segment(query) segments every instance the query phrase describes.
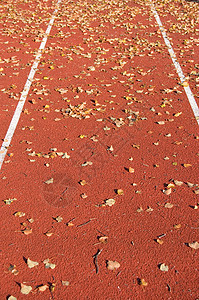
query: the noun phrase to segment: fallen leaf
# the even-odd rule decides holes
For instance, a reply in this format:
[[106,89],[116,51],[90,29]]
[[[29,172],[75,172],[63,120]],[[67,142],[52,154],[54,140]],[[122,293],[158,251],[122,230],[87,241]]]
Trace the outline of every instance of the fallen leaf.
[[20,231],[26,235],[28,235],[32,233],[32,229],[31,228],[27,228]]
[[124,195],[124,191],[121,189],[117,189],[117,194],[120,195]]
[[87,184],[88,183],[84,180],[82,180],[78,183],[81,183],[79,184],[83,186]]
[[146,279],[140,279],[139,281],[139,285],[142,286],[147,286],[149,284],[144,280]]
[[21,285],[21,293],[25,295],[29,294],[32,289],[32,287],[30,286],[24,285],[22,282]]
[[190,248],[191,246],[191,248],[196,250],[199,249],[199,244],[196,240],[195,242],[189,243],[188,244]]
[[180,229],[181,228],[181,224],[175,224],[173,227],[176,229]]
[[166,196],[167,195],[171,194],[172,190],[170,187],[169,189],[163,190],[163,192]]
[[45,290],[49,288],[49,286],[47,285],[42,285],[38,287],[38,290],[41,292],[47,291]]
[[170,203],[166,203],[164,207],[167,208],[173,208],[174,205]]
[[161,245],[164,243],[163,240],[159,239],[156,239],[156,242]]
[[135,171],[135,169],[131,167],[128,168],[129,173],[134,173]]
[[109,206],[113,206],[115,204],[115,200],[113,199],[109,199],[105,200],[105,205]]
[[16,217],[21,217],[25,216],[25,213],[23,212],[17,211],[19,212],[15,212],[14,215]]
[[39,265],[39,263],[35,261],[33,261],[28,258],[27,260],[27,264],[29,268],[32,268],[38,265]]
[[107,269],[110,270],[118,269],[120,266],[120,264],[116,261],[107,261]]
[[102,236],[98,238],[99,242],[100,242],[104,244],[106,244],[108,241],[108,237],[106,236]]
[[8,297],[7,300],[17,300],[17,298],[11,295],[11,296]]
[[51,178],[49,179],[43,183],[48,184],[54,183],[53,182],[53,178]]
[[174,184],[178,186],[180,186],[184,183],[183,182],[178,180],[174,180]]
[[49,269],[48,268],[54,269],[56,266],[55,264],[51,263],[49,258],[47,259],[46,259],[42,262],[45,264],[45,268]]
[[11,198],[13,199],[10,198],[2,201],[7,205],[9,205],[13,202],[17,200],[16,198]]
[[62,281],[62,285],[65,286],[69,286],[70,282],[69,284],[69,281]]
[[61,216],[57,216],[55,219],[58,223],[61,222],[62,222],[63,218]]
[[164,264],[160,264],[159,267],[161,271],[166,272],[169,270],[169,267],[163,263]]
[[189,164],[186,163],[181,165],[186,168],[188,167],[191,167],[193,165]]

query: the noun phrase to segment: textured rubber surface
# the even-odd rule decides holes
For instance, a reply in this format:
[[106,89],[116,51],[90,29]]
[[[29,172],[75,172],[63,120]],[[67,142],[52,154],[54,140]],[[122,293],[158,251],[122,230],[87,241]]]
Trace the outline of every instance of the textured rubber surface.
[[[2,300],[11,295],[21,299],[198,299],[198,250],[191,247],[197,247],[198,235],[198,126],[189,103],[152,12],[148,1],[89,1],[62,1],[49,36],[20,118],[1,170],[1,216],[0,220],[1,232],[1,285],[0,294]],[[0,22],[1,36],[1,109],[0,113],[1,139],[4,139],[40,44],[56,6],[54,1],[10,1],[1,1],[1,18]],[[154,4],[197,103],[198,99],[198,42],[197,3],[181,1],[162,1]],[[107,261],[118,261],[121,267],[112,271],[107,269]],[[22,283],[33,288],[27,296],[21,293]],[[32,269],[28,267],[28,259],[40,263]],[[46,268],[44,262],[48,259],[54,268]],[[103,235],[108,237],[107,243],[100,242]],[[163,264],[168,265],[168,271],[161,271]],[[43,285],[47,285],[46,291],[38,288]],[[107,199],[114,199],[112,207]]]

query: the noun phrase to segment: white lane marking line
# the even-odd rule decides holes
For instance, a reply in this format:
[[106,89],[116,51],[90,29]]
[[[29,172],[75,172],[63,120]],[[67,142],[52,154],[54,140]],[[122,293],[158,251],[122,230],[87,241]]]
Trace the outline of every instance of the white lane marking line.
[[57,11],[58,11],[59,5],[62,0],[58,0],[56,7],[57,7],[54,11],[52,15],[52,17],[49,23],[44,36],[41,43],[37,54],[29,74],[28,78],[26,82],[20,98],[12,119],[5,137],[0,150],[0,171],[4,161],[8,148],[10,145],[13,136],[15,131],[24,105],[28,94],[34,77],[43,52],[47,41],[47,39],[53,25]]
[[[186,80],[180,65],[178,61],[174,51],[168,38],[166,34],[166,32],[163,26],[159,16],[152,1],[153,0],[149,0],[151,8],[151,9],[158,24],[163,37],[165,43],[167,47],[173,63],[175,67],[181,82],[182,85]],[[188,99],[192,109],[195,117],[198,124],[199,126],[199,109],[194,97],[194,96],[189,86],[183,86]]]

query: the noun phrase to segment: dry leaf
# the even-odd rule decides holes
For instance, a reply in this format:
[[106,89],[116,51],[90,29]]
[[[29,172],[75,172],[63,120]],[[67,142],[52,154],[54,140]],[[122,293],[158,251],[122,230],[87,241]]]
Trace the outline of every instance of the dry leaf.
[[29,294],[32,289],[32,287],[30,286],[24,285],[22,282],[21,285],[21,293],[25,295]]
[[53,178],[51,178],[43,183],[48,184],[54,183],[53,182]]
[[196,250],[199,249],[199,244],[196,240],[195,242],[189,243],[188,244],[190,248],[191,246],[191,248]]
[[160,125],[164,125],[165,123],[165,121],[158,121],[160,122],[155,122]]
[[63,218],[61,216],[57,216],[55,219],[58,223],[61,222],[62,222]]
[[65,286],[69,286],[70,282],[69,284],[69,281],[62,281],[62,285]]
[[170,187],[169,189],[163,190],[163,192],[166,196],[167,195],[171,194],[172,190]]
[[32,261],[28,258],[27,260],[27,264],[29,268],[32,268],[40,264],[38,262]]
[[38,290],[41,292],[47,291],[45,290],[49,288],[49,286],[47,285],[42,285],[38,287]]
[[49,237],[53,235],[53,233],[49,231],[45,232],[47,233],[43,233],[48,237]]
[[166,272],[169,270],[169,267],[163,263],[162,265],[161,263],[159,267],[161,271]]
[[191,167],[193,165],[189,164],[185,164],[187,163],[183,164],[182,163],[183,167],[188,168],[186,167]]
[[45,264],[45,268],[49,269],[48,268],[54,269],[56,266],[55,264],[51,263],[50,264],[50,259],[46,259],[42,262]]
[[17,300],[17,298],[11,295],[11,296],[8,297],[7,300]]
[[113,206],[115,204],[115,200],[113,199],[109,199],[105,200],[105,205],[109,206]]
[[80,185],[84,186],[85,185],[88,183],[84,180],[81,180],[80,183]]
[[147,286],[149,284],[144,280],[146,279],[140,279],[139,281],[139,285],[142,286]]
[[161,245],[164,243],[163,240],[159,239],[156,239],[156,242]]
[[121,189],[117,189],[117,194],[120,195],[124,195],[124,191]]
[[135,169],[131,167],[130,166],[128,170],[130,174],[131,173],[134,173],[135,171]]
[[107,236],[103,236],[98,238],[99,242],[104,243],[102,244],[106,244],[108,241],[108,237]]
[[23,212],[17,211],[19,212],[15,212],[14,215],[16,217],[21,217],[25,216],[25,213]]
[[181,228],[181,224],[175,224],[173,227],[176,229],[180,229]]
[[27,228],[23,230],[20,231],[26,235],[28,235],[32,233],[32,229],[31,228]]
[[110,270],[118,269],[120,266],[120,264],[116,261],[108,261],[107,264],[107,269]]
[[18,200],[15,198],[10,199],[12,198],[10,198],[2,201],[7,205],[10,205],[12,202]]
[[166,203],[164,207],[167,208],[173,208],[174,205],[170,203]]
[[174,184],[178,186],[180,186],[184,183],[182,181],[174,180]]

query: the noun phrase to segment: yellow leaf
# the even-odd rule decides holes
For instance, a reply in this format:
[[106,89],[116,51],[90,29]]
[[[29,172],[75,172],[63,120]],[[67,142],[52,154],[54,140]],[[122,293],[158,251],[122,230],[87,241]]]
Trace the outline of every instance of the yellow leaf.
[[117,189],[117,194],[120,195],[124,195],[124,191],[121,189]]

